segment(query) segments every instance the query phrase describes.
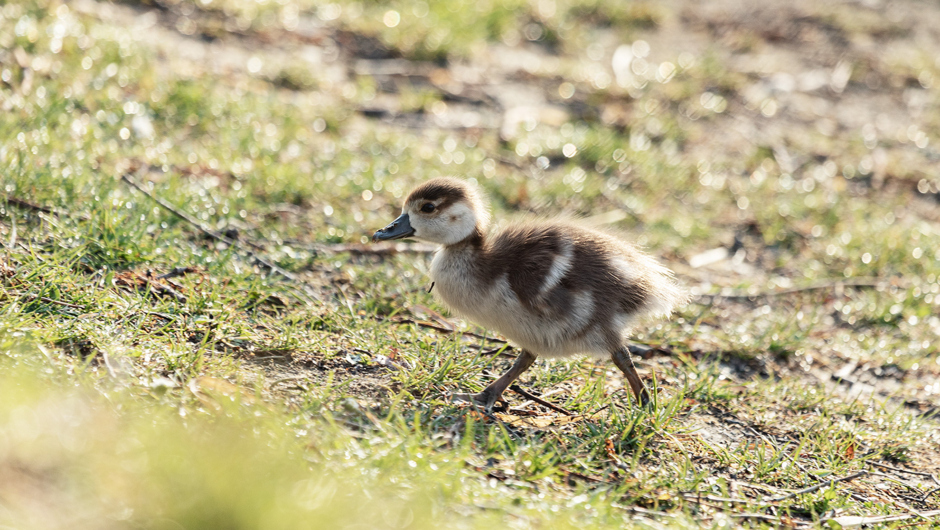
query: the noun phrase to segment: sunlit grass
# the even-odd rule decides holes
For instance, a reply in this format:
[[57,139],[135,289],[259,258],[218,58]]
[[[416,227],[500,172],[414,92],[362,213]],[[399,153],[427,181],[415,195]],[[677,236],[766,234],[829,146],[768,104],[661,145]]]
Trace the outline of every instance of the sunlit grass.
[[[939,443],[935,421],[919,416],[911,402],[940,393],[928,374],[937,374],[940,231],[910,208],[914,188],[875,190],[868,152],[856,137],[832,139],[795,171],[780,166],[772,146],[756,146],[739,159],[706,158],[687,149],[707,136],[747,81],[713,55],[669,60],[630,86],[599,87],[594,76],[573,77],[550,103],[599,109],[595,115],[566,114],[563,123],[525,123],[511,140],[489,130],[410,130],[364,118],[359,110],[382,90],[372,82],[321,83],[316,72],[294,85],[251,71],[229,77],[167,73],[160,56],[124,29],[58,2],[6,3],[0,21],[0,182],[8,202],[2,203],[0,277],[0,470],[14,479],[0,486],[1,522],[16,527],[50,528],[97,520],[113,526],[256,527],[334,526],[401,527],[621,527],[642,516],[675,526],[718,525],[739,507],[693,503],[685,493],[742,496],[740,481],[763,486],[743,508],[760,510],[760,499],[862,469],[868,459],[908,466]],[[448,392],[481,390],[509,361],[486,351],[499,346],[489,329],[485,339],[441,333],[401,319],[470,326],[450,317],[427,290],[425,254],[369,255],[355,249],[393,216],[412,184],[449,173],[476,179],[491,197],[498,223],[525,213],[595,217],[667,260],[699,298],[669,321],[641,330],[636,339],[671,350],[638,362],[660,390],[653,410],[637,408],[609,363],[581,359],[537,363],[520,384],[573,414],[552,414],[533,405],[492,418],[447,402]],[[577,57],[598,26],[629,32],[658,25],[660,8],[642,3],[552,2],[428,4],[406,1],[391,4],[213,2],[157,4],[172,13],[191,10],[193,27],[181,21],[175,29],[223,38],[231,32],[256,38],[293,28],[310,15],[330,29],[375,37],[389,54],[446,63],[471,59],[491,45],[514,46],[527,40],[565,58]],[[890,505],[861,501],[845,489],[831,488],[783,502],[781,510],[815,521],[831,510],[902,513]],[[889,375],[895,394],[849,396],[826,377],[848,359]],[[239,240],[239,249],[211,239],[120,180],[124,174],[207,228]],[[432,113],[447,99],[432,84],[400,94],[405,113]],[[692,269],[691,257],[717,247],[732,249],[719,267]],[[289,282],[252,260],[249,248],[300,278]]]

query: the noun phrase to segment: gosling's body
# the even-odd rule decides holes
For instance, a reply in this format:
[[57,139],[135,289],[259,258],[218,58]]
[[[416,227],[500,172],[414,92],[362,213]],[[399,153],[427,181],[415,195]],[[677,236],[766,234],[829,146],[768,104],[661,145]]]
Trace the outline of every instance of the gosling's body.
[[506,388],[540,356],[555,358],[579,353],[612,358],[626,376],[637,399],[645,403],[650,399],[623,344],[629,331],[646,318],[667,316],[686,299],[669,271],[631,245],[608,234],[567,222],[533,222],[515,225],[490,235],[487,231],[489,216],[476,188],[455,178],[436,178],[414,189],[406,200],[402,215],[387,227],[375,233],[374,239],[395,239],[413,237],[442,245],[433,258],[430,272],[436,295],[452,310],[485,327],[495,329],[523,349],[512,369],[477,395],[456,397],[475,401],[490,410]]
[[513,226],[497,234],[442,247],[435,256],[430,271],[439,298],[451,309],[484,327],[497,330],[515,344],[539,356],[555,358],[579,353],[605,357],[623,344],[626,334],[645,318],[667,316],[681,296],[667,271],[634,248],[606,234],[570,224],[555,222]]

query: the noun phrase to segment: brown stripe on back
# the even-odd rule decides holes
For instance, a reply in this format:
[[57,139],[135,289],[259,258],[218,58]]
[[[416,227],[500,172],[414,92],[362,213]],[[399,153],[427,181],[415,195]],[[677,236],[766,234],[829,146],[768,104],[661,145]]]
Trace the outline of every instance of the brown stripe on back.
[[629,315],[638,312],[647,303],[650,293],[648,281],[642,273],[638,279],[630,281],[623,277],[621,272],[610,262],[610,257],[618,257],[632,264],[625,252],[628,247],[619,242],[612,241],[590,232],[578,230],[571,272],[562,282],[563,286],[573,290],[587,290],[593,294],[594,310],[592,323],[601,329],[609,348],[620,347],[622,342],[621,331],[614,326],[615,318],[619,315]]
[[572,291],[591,291],[596,300],[601,300],[613,310],[630,313],[640,309],[646,302],[649,295],[649,284],[642,278],[627,285],[627,281],[609,261],[610,256],[622,258],[626,262],[642,268],[641,264],[631,262],[624,244],[609,237],[576,227],[557,225],[524,225],[509,228],[493,237],[486,246],[479,273],[482,279],[492,281],[507,273],[510,286],[524,304],[535,302],[555,259],[568,245],[572,247],[572,264],[553,291],[560,288]]
[[644,274],[639,274],[639,279],[628,282],[610,261],[610,257],[618,257],[633,265],[640,266],[629,259],[627,246],[623,243],[601,235],[584,230],[572,229],[578,232],[572,269],[577,272],[572,275],[572,287],[576,289],[587,289],[593,292],[599,310],[610,313],[611,318],[615,312],[631,314],[639,310],[647,303],[649,295],[649,286]]
[[[576,292],[590,292],[594,306],[594,313],[589,323],[577,330],[569,330],[573,337],[580,336],[597,327],[605,330],[612,347],[619,347],[620,330],[611,327],[617,314],[634,314],[646,305],[651,295],[649,280],[642,264],[630,259],[631,247],[609,236],[580,228],[561,225],[524,225],[510,228],[494,237],[486,246],[482,266],[478,271],[483,281],[490,282],[506,275],[510,286],[522,304],[544,316],[564,321],[564,315],[571,309]],[[544,293],[539,294],[556,257],[570,244],[572,251],[570,268],[555,286]],[[637,279],[628,281],[610,261],[610,257],[616,257],[637,268]]]
[[508,277],[509,285],[523,304],[530,306],[535,302],[554,262],[556,256],[562,253],[564,235],[553,227],[520,226],[509,229],[495,236],[487,249],[488,265],[486,273],[489,278],[495,279],[505,273]]

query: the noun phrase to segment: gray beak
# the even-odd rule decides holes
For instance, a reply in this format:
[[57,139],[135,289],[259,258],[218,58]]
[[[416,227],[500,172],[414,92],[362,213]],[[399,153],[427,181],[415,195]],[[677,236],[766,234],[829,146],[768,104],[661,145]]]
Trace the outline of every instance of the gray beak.
[[373,241],[388,240],[392,240],[406,238],[414,234],[415,230],[411,226],[408,214],[402,214],[386,227],[376,232],[372,237]]

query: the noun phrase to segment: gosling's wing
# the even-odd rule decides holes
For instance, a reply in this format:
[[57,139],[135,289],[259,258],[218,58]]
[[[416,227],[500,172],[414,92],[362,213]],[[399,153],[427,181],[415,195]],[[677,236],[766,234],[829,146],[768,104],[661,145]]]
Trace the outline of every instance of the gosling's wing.
[[684,298],[668,271],[651,258],[634,247],[607,234],[573,225],[544,223],[513,226],[495,236],[487,253],[493,264],[492,277],[506,276],[513,292],[525,307],[563,311],[576,303],[583,309],[589,298],[593,321],[606,322],[651,313],[657,315],[666,315]]
[[500,317],[506,319],[501,329],[506,335],[528,344],[541,354],[563,354],[572,351],[572,345],[592,351],[602,347],[586,346],[582,339],[594,328],[597,311],[595,297],[589,290],[578,289],[574,268],[581,256],[576,243],[562,226],[542,225],[515,225],[490,238],[484,251],[487,275],[492,281],[500,283],[511,292],[505,307],[514,308]]
[[570,271],[572,265],[573,247],[563,231],[556,227],[537,225],[519,225],[510,227],[495,235],[491,240],[485,253],[488,263],[487,274],[492,278],[506,277],[512,291],[523,305],[530,306],[546,293],[558,285]]

